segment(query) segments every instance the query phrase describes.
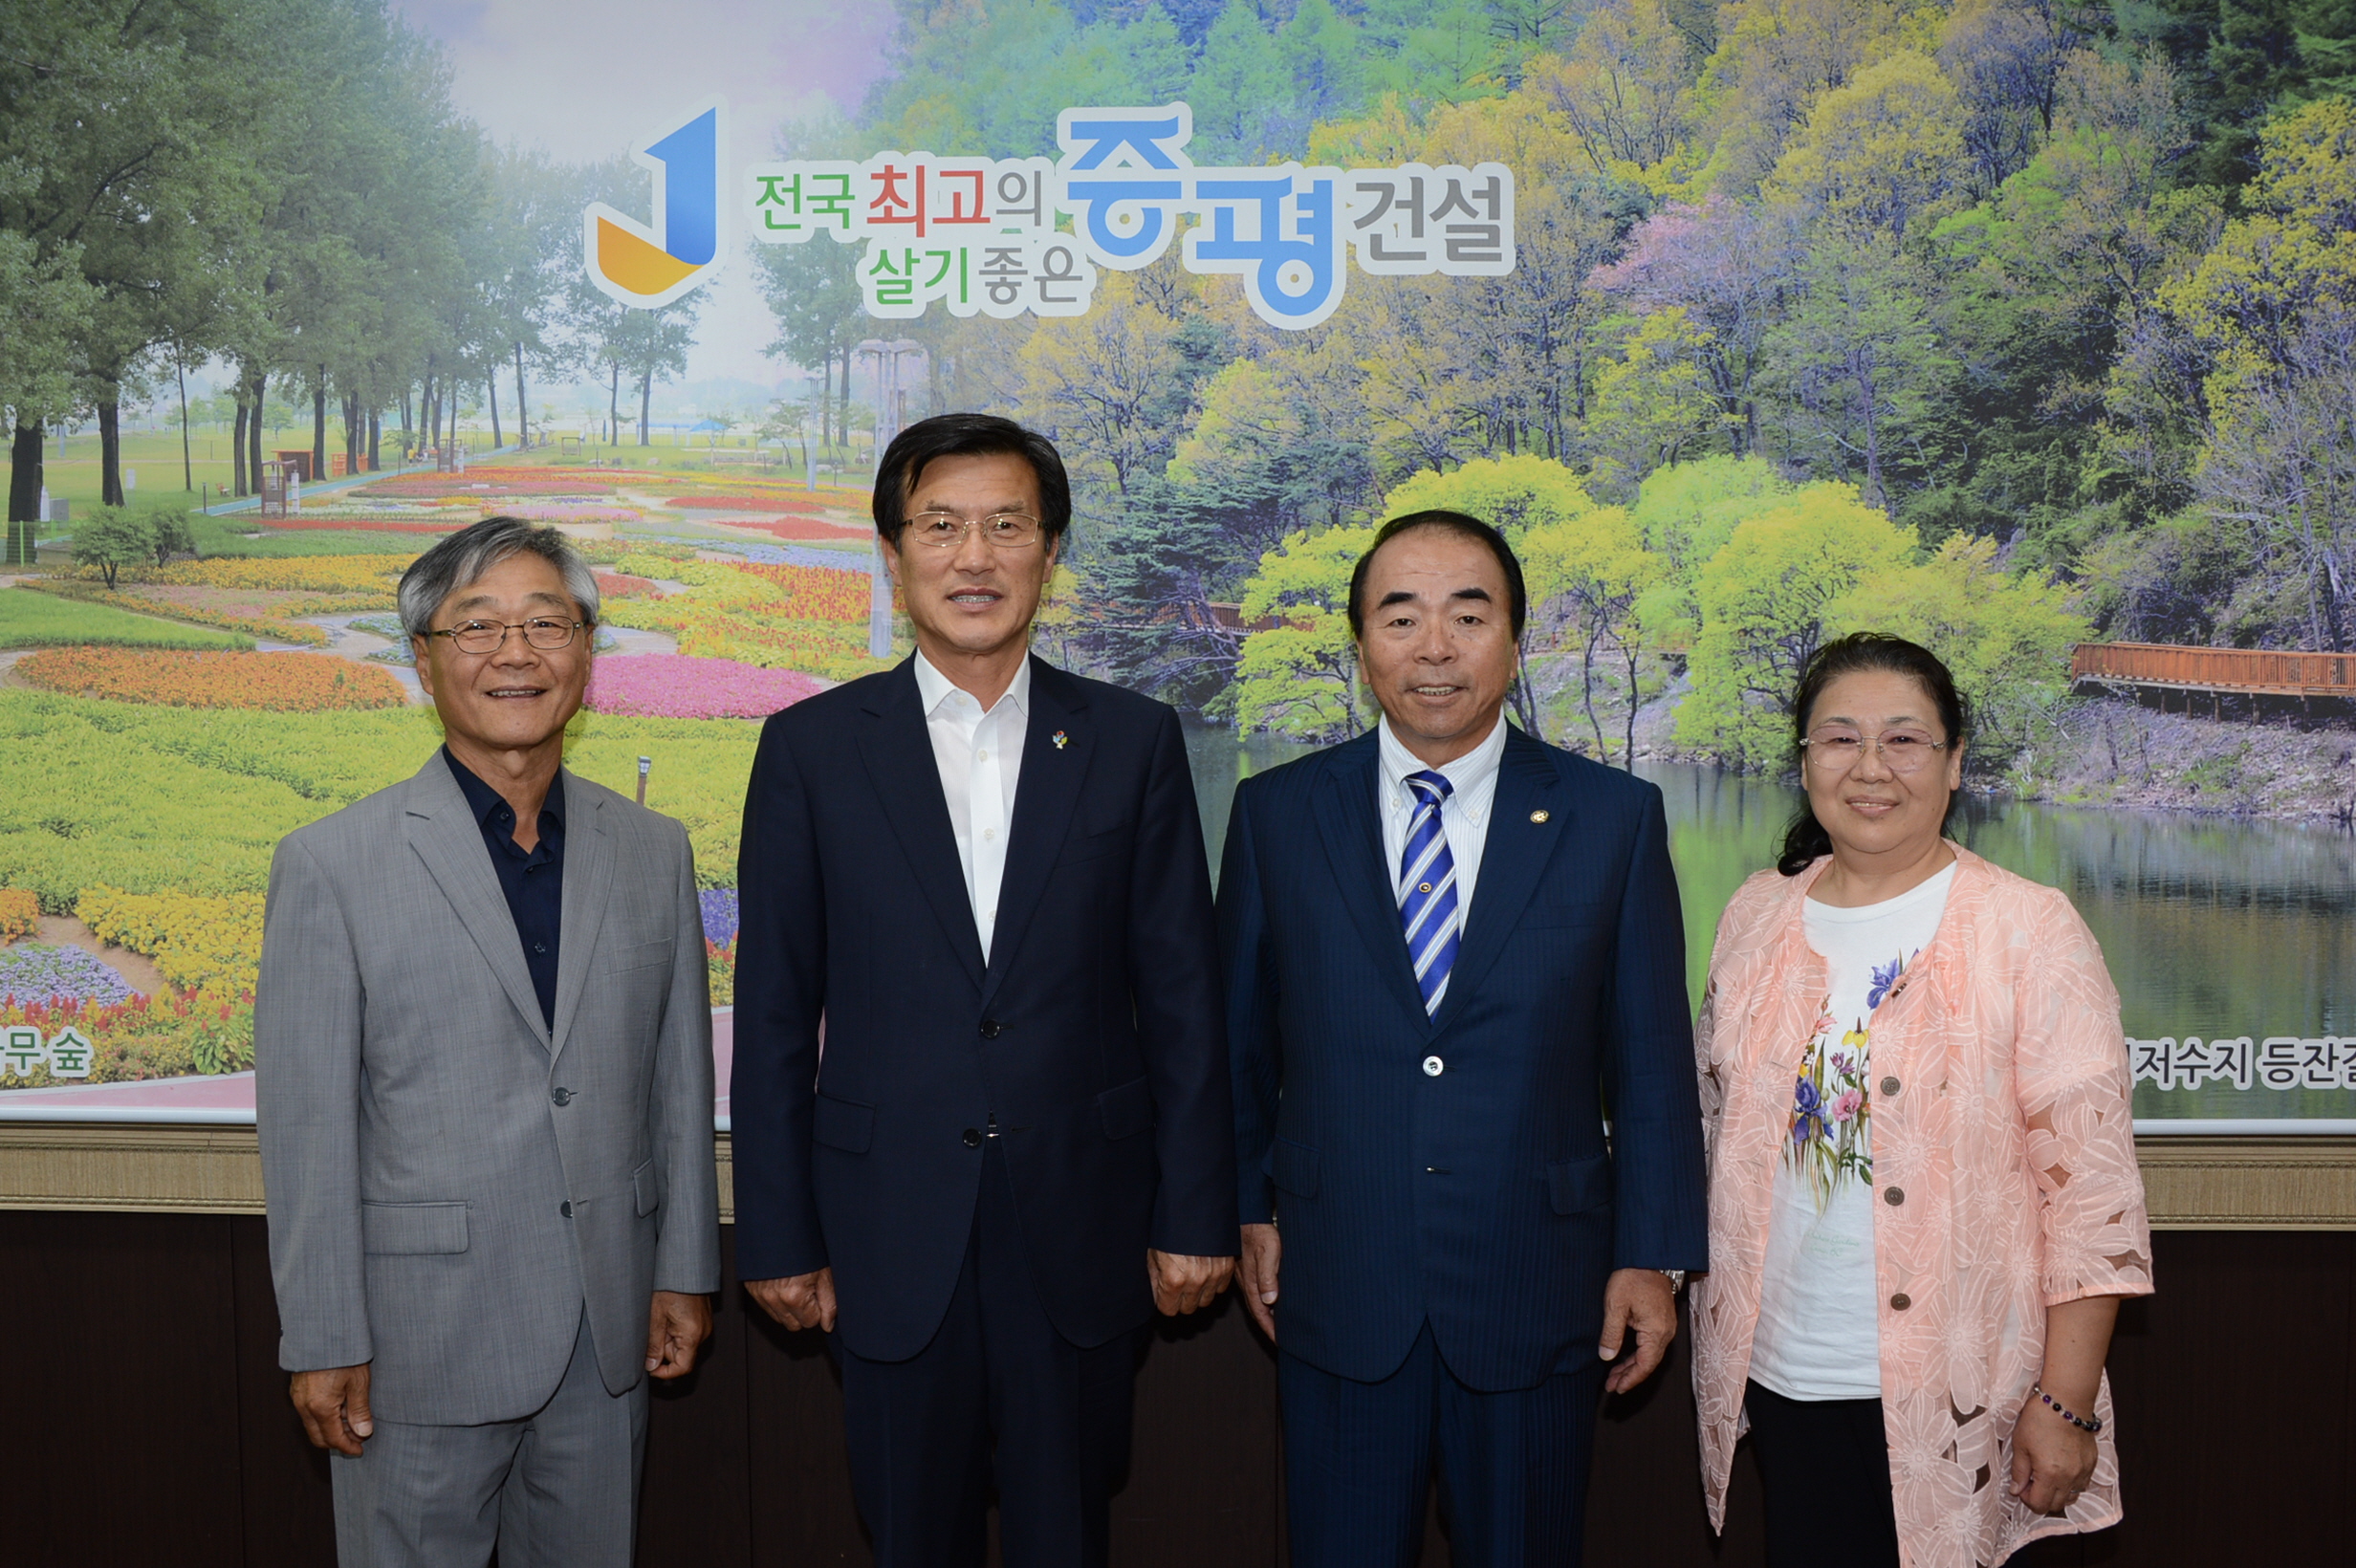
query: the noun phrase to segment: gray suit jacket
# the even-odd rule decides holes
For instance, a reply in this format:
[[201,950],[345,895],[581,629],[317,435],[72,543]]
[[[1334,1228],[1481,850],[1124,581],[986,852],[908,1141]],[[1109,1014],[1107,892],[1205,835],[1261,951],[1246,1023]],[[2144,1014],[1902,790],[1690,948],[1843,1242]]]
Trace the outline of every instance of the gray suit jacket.
[[559,966],[552,1037],[478,824],[439,753],[417,775],[288,836],[273,860],[256,1012],[257,1099],[282,1367],[291,1371],[372,1363],[373,1413],[404,1424],[467,1425],[517,1418],[540,1406],[562,1379],[585,1306],[604,1386],[619,1395],[642,1378],[651,1292],[717,1290],[718,1257],[707,963],[688,838],[681,825],[568,772]]

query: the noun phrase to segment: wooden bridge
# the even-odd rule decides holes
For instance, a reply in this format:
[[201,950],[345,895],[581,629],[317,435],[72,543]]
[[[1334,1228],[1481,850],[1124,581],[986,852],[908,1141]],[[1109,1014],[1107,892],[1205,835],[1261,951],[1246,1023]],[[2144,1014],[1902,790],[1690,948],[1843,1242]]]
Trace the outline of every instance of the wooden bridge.
[[2073,684],[2085,683],[2110,686],[2230,695],[2356,698],[2356,654],[2258,650],[2117,642],[2078,644],[2072,660]]

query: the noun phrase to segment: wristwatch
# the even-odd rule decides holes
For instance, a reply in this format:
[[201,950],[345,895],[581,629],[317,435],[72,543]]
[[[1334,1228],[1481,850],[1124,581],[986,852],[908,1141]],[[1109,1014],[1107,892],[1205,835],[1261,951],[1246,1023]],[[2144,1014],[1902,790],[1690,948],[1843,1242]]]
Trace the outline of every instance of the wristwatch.
[[1657,1270],[1670,1281],[1672,1296],[1682,1291],[1688,1278],[1688,1272],[1683,1270]]

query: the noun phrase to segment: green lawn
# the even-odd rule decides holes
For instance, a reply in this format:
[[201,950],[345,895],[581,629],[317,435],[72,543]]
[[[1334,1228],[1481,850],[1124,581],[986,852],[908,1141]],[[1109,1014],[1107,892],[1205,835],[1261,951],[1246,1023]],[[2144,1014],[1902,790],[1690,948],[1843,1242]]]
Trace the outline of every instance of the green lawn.
[[0,647],[9,649],[65,644],[90,644],[193,649],[251,648],[251,639],[233,633],[168,622],[104,605],[85,603],[34,592],[0,589]]

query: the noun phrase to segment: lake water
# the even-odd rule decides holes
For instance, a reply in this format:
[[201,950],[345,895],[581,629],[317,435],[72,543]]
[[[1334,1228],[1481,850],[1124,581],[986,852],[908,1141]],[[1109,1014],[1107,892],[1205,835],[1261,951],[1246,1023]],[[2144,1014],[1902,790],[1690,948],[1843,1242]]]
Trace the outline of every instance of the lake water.
[[[2337,829],[2180,814],[2092,810],[1973,797],[1957,811],[1956,837],[1997,865],[2065,891],[2098,938],[2122,996],[2125,1030],[2131,1038],[2349,1037],[2356,1057],[2356,838]],[[1800,796],[1791,786],[1697,765],[1650,763],[1637,772],[1662,788],[1686,915],[1691,987],[1698,998],[1717,915],[1746,875],[1770,864]],[[2135,1109],[2140,1117],[2356,1117],[2356,1089],[2277,1090],[2214,1080],[2191,1090],[2138,1083]],[[1294,742],[1190,728],[1189,752],[1215,869],[1234,783],[1313,750]]]

